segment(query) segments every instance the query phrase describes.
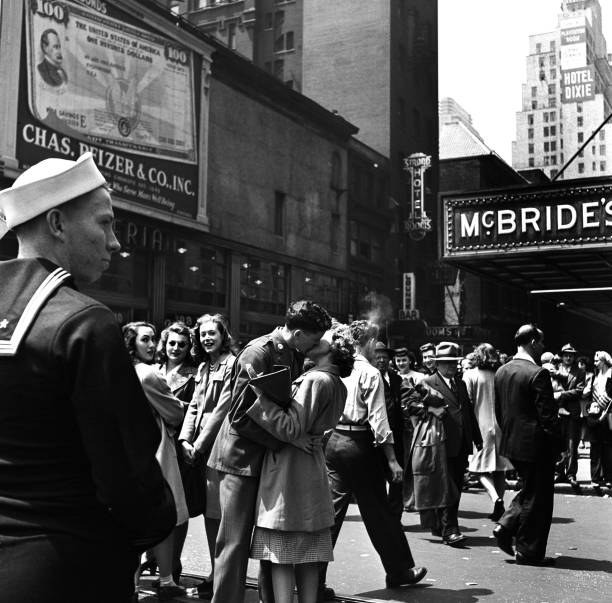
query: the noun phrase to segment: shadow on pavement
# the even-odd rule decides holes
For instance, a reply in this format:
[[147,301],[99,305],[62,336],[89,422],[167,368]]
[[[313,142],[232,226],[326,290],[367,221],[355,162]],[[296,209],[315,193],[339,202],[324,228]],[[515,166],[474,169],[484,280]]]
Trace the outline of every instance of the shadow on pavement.
[[465,510],[459,510],[458,517],[463,518],[470,519],[487,518],[488,520],[489,513],[485,512],[481,512]]
[[575,518],[558,517],[553,517],[552,519],[552,523],[555,524],[564,524],[575,523]]
[[417,601],[421,603],[447,601],[460,601],[463,603],[474,603],[480,600],[481,597],[494,594],[493,591],[487,588],[468,588],[460,590],[450,589],[441,589],[434,586],[426,585],[420,585],[400,590],[396,589],[392,590],[378,590],[358,593],[356,596],[400,602],[410,602]]
[[557,558],[556,568],[561,569],[581,571],[596,571],[608,573],[612,573],[612,561],[600,560],[576,557],[570,557],[563,555]]

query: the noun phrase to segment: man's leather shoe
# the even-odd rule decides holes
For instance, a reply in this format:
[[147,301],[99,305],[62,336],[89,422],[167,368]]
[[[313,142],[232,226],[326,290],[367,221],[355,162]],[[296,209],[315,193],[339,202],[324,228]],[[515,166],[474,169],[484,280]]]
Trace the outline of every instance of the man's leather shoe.
[[211,599],[213,594],[213,584],[212,580],[204,580],[196,585],[198,597],[204,599]]
[[577,478],[571,477],[569,477],[569,482],[575,494],[580,495],[582,494],[582,490],[579,484],[576,479]]
[[512,536],[508,530],[502,525],[498,524],[493,530],[493,534],[497,542],[498,547],[503,551],[509,555],[514,557],[514,551],[512,543]]
[[387,588],[396,588],[415,584],[422,580],[427,573],[427,569],[424,567],[415,567],[405,571],[400,574],[386,577],[386,584]]
[[544,557],[540,559],[532,559],[525,557],[518,552],[516,555],[516,565],[526,565],[540,567],[545,567],[554,566],[556,563],[556,559],[551,557]]
[[449,546],[454,547],[461,546],[461,543],[466,540],[466,536],[460,533],[453,533],[444,538],[444,543]]

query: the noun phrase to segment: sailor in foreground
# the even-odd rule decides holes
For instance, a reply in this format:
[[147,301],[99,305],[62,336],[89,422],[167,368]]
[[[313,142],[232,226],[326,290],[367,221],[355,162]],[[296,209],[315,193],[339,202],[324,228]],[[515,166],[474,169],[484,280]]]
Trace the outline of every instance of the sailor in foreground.
[[[0,262],[0,453],[0,583],[4,602],[73,603],[85,599],[99,603],[120,603],[132,600],[139,553],[160,541],[172,530],[176,517],[173,498],[154,456],[161,437],[125,347],[113,313],[105,306],[79,292],[78,287],[96,281],[109,266],[112,254],[121,248],[113,232],[113,213],[109,191],[89,152],[75,161],[48,158],[25,171],[10,188],[0,192],[0,236],[13,229],[19,245],[18,259]],[[92,585],[90,572],[103,569],[103,576]]]

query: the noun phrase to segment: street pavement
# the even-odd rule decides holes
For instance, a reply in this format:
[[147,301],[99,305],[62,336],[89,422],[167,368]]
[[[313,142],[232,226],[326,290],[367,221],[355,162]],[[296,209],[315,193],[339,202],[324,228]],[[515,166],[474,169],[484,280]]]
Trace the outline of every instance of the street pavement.
[[[491,531],[494,525],[488,518],[492,505],[484,490],[472,489],[463,493],[460,508],[460,529],[468,538],[464,548],[451,548],[420,527],[418,513],[404,513],[402,521],[417,565],[424,565],[430,570],[421,584],[403,589],[387,590],[384,586],[385,574],[379,559],[370,543],[356,505],[351,505],[335,549],[335,562],[329,565],[328,584],[335,589],[341,602],[343,594],[351,601],[402,602],[490,601],[551,603],[566,602],[612,601],[612,498],[595,496],[585,487],[585,494],[576,497],[568,487],[556,486],[554,515],[547,554],[557,558],[557,565],[551,569],[515,565],[514,560],[498,549]],[[203,520],[191,521],[183,556],[185,574],[207,575],[211,570],[206,548]],[[145,577],[140,601],[157,601],[148,586],[151,579]],[[587,459],[580,460],[579,478],[586,485]],[[248,589],[247,603],[257,603],[256,591]],[[248,574],[254,579],[257,573],[257,564],[251,561]],[[515,493],[507,490],[505,498],[506,506]],[[188,585],[194,582],[185,576],[182,581]],[[195,601],[191,596],[176,601]]]

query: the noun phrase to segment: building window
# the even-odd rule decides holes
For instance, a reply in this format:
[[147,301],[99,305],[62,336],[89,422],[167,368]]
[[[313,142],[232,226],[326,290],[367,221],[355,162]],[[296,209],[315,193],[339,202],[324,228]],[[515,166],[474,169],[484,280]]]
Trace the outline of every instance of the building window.
[[529,143],[528,146],[528,152],[529,154],[533,154],[534,152],[534,145],[533,143]]
[[282,60],[275,60],[274,63],[274,76],[282,80],[284,79],[284,61]]
[[605,130],[602,129],[599,134],[600,141],[605,139]]
[[547,137],[548,135],[549,137],[549,128],[548,126],[544,126],[543,129],[543,136]]
[[601,161],[600,164],[600,171],[605,171],[606,169],[606,163],[605,161]]
[[528,160],[528,166],[530,167],[534,167],[534,159],[533,157],[529,157]]
[[555,56],[554,54],[550,56],[550,64],[551,66],[555,66],[556,64],[556,54]]
[[294,49],[294,32],[290,31],[285,34],[286,39],[285,46],[286,50],[290,50]]
[[545,81],[546,77],[545,72],[542,68],[539,73],[539,77],[540,81]]
[[283,192],[276,191],[275,194],[274,219],[274,234],[281,236],[284,234],[284,226],[285,206],[285,202],[286,196]]
[[555,165],[557,162],[557,160],[556,155],[551,155],[550,157],[550,161],[551,165]]
[[557,101],[556,97],[552,96],[554,97],[549,97],[549,106],[552,107],[556,107]]
[[553,122],[556,120],[556,113],[553,111],[551,111],[550,114],[550,121]]
[[583,116],[578,116],[577,119],[577,126],[579,127],[583,127]]
[[542,68],[545,66],[545,57],[540,57],[539,60],[539,67]]
[[536,43],[536,53],[541,53],[542,48],[542,44],[540,43]]
[[555,136],[556,134],[556,127],[557,126],[554,125],[550,126],[550,134],[551,136]]
[[584,172],[584,163],[580,162],[579,164],[578,162],[578,172],[579,174],[583,174]]
[[549,142],[544,142],[543,144],[544,152],[549,152]]
[[592,163],[592,171],[595,172],[596,170],[596,163],[594,160]]
[[582,143],[584,139],[584,133],[582,132],[578,132],[577,137],[577,141],[578,143]]
[[273,26],[273,17],[272,13],[269,12],[264,14],[264,29],[271,29]]
[[236,48],[236,23],[230,23],[228,27],[228,47],[233,50],[237,49]]
[[606,146],[605,144],[601,144],[599,148],[599,154],[601,155],[605,155],[606,153]]
[[282,316],[286,310],[286,271],[284,265],[249,256],[242,258],[240,280],[241,307],[245,310]]
[[274,27],[277,28],[281,26],[284,22],[284,11],[280,10],[275,12],[274,19]]
[[545,155],[547,156],[544,156],[544,165],[547,166],[549,165],[549,156]]
[[548,112],[543,112],[543,120],[546,124],[549,121],[549,117]]
[[558,170],[556,169],[551,169],[550,174],[551,178],[553,178],[557,176]]
[[556,141],[554,140],[550,142],[550,150],[552,151],[556,151]]
[[548,94],[551,95],[555,95],[556,93],[556,84],[552,83],[548,85]]
[[582,150],[578,153],[578,157],[582,158],[583,156],[584,158],[584,151]]
[[534,137],[534,130],[533,128],[529,128],[528,131],[528,139],[533,139]]
[[532,100],[531,104],[531,108],[533,109],[537,109],[537,102],[536,100]]
[[556,42],[555,40],[551,40],[550,43],[550,52],[553,52],[553,54],[556,50]]
[[534,86],[532,87],[531,88],[531,97],[534,98],[537,96],[537,88],[538,87]]
[[577,113],[582,113],[583,111],[583,107],[581,103],[576,103],[576,109]]
[[554,80],[556,77],[556,69],[552,68],[554,69],[550,69],[549,79]]
[[528,114],[527,117],[527,121],[528,125],[533,125],[534,122],[534,118],[533,114]]

